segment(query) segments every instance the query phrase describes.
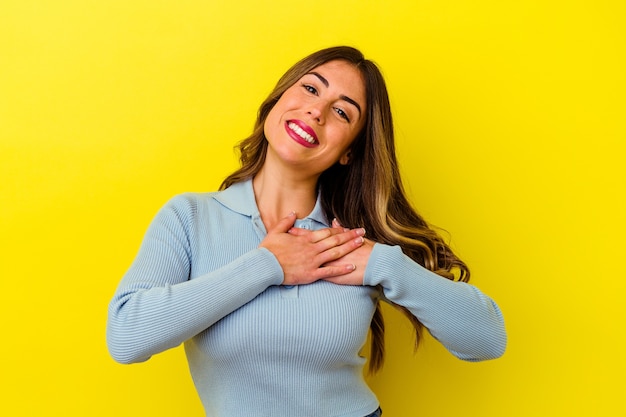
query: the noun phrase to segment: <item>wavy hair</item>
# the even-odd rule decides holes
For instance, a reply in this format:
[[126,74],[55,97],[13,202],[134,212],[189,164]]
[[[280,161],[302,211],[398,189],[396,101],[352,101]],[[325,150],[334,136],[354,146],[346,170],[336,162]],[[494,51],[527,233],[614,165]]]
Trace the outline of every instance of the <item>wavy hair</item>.
[[[323,210],[328,219],[335,218],[346,227],[363,227],[367,230],[368,238],[379,243],[400,246],[405,254],[419,264],[445,278],[467,282],[471,273],[467,265],[455,255],[449,246],[435,230],[419,215],[409,202],[402,184],[396,155],[392,115],[385,81],[376,64],[366,59],[360,51],[351,47],[339,46],[321,50],[301,59],[282,76],[273,90],[260,107],[252,134],[237,145],[240,155],[240,167],[222,182],[220,189],[224,189],[233,184],[253,178],[264,165],[268,143],[264,134],[264,124],[268,114],[285,91],[311,70],[325,63],[336,60],[342,60],[350,63],[361,72],[365,83],[366,99],[366,124],[350,146],[351,157],[348,165],[335,164],[320,175],[318,182]],[[370,373],[378,372],[384,361],[384,322],[381,309],[378,302],[370,327],[371,333],[371,344],[369,366]],[[404,307],[394,304],[411,322],[415,330],[415,350],[419,344],[424,326]]]

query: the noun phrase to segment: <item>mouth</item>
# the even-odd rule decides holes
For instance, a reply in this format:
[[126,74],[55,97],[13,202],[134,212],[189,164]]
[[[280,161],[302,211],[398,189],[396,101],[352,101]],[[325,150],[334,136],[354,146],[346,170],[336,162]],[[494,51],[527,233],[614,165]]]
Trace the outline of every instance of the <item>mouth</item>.
[[306,125],[300,123],[296,120],[290,120],[286,122],[286,129],[290,136],[303,145],[309,147],[313,147],[319,144],[314,131]]

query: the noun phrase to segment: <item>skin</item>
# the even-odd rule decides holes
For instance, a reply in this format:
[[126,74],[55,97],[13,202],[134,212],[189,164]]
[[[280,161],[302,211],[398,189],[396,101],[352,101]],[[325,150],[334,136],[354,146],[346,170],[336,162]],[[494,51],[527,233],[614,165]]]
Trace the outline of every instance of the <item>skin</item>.
[[[350,270],[349,272],[332,277],[326,278],[325,280],[336,284],[347,285],[363,285],[364,275],[369,258],[375,242],[371,240],[364,238],[362,244],[340,258],[329,262],[324,265],[327,267],[340,267],[343,265],[354,265],[354,269]],[[336,220],[333,220],[333,229],[348,230],[343,228]],[[307,234],[311,232],[303,229],[297,229],[297,233]]]
[[[365,229],[346,229],[334,222],[333,227],[312,231],[292,227],[299,213],[306,216],[314,207],[317,198],[316,185],[320,174],[337,162],[347,165],[350,161],[350,146],[365,124],[365,89],[362,76],[355,67],[345,61],[331,61],[314,69],[285,91],[268,115],[264,127],[265,135],[269,144],[264,165],[252,181],[258,208],[268,233],[259,246],[272,252],[282,267],[284,274],[284,285],[306,284],[322,279],[344,285],[362,285],[365,268],[373,243],[363,238]],[[305,141],[287,127],[290,122],[295,123],[315,138],[313,145]]]
[[[265,122],[264,131],[269,144],[265,167],[289,172],[289,178],[313,190],[321,173],[337,162],[344,164],[349,163],[349,148],[354,139],[364,126],[365,118],[358,108],[365,109],[365,89],[361,73],[350,64],[342,61],[331,61],[314,69],[285,91],[269,114]],[[311,131],[317,139],[314,147],[303,146],[294,139],[284,125],[289,121],[295,121]]]

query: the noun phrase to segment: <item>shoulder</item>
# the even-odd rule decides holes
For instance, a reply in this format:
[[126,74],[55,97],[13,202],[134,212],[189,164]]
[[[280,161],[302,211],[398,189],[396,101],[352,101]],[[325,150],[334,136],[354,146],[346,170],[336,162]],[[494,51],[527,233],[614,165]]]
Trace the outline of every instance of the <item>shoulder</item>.
[[162,206],[157,215],[157,218],[166,219],[170,221],[175,221],[179,223],[186,224],[192,223],[196,220],[200,213],[206,211],[201,208],[210,205],[214,200],[214,196],[218,192],[209,192],[203,193],[193,192],[188,192],[176,195],[172,197]]
[[165,207],[170,207],[177,208],[183,210],[197,210],[198,206],[205,204],[210,204],[220,193],[218,190],[213,192],[188,192],[179,194],[172,197],[170,199],[165,205]]
[[159,215],[174,219],[183,224],[189,225],[195,222],[203,223],[211,219],[216,220],[227,213],[238,216],[243,215],[248,217],[254,215],[257,211],[252,188],[250,181],[233,185],[225,190],[209,192],[190,192],[179,194],[171,198],[162,208]]

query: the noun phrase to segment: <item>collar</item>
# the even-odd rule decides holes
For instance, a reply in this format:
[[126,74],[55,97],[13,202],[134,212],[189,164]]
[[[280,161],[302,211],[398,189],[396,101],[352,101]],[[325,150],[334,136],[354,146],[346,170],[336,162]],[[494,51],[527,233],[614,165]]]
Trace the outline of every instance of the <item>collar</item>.
[[[256,202],[251,178],[245,181],[233,184],[225,190],[213,194],[213,198],[221,204],[231,210],[240,214],[253,218],[260,218],[260,214]],[[318,195],[315,206],[310,214],[306,218],[296,221],[296,225],[300,227],[305,224],[315,222],[319,224],[318,227],[330,227],[330,223],[324,214],[322,208],[320,195]]]

